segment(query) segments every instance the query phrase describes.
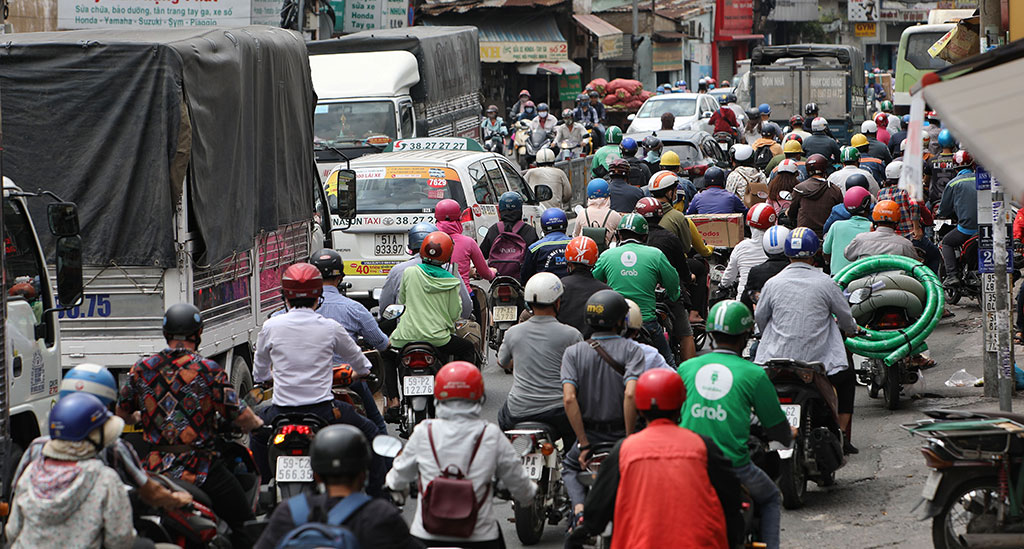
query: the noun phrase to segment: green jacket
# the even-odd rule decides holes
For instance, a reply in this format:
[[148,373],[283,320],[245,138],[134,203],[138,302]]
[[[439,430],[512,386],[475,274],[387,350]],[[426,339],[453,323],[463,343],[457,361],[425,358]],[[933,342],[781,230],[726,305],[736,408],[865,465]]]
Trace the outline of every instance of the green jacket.
[[[621,157],[620,146],[608,144],[601,147],[594,154],[591,171],[595,174],[601,173],[600,177],[605,177],[610,163],[614,160]],[[603,172],[597,169],[599,166],[603,168]]]
[[660,226],[676,235],[682,243],[685,251],[688,253],[692,246],[692,241],[689,222],[684,214],[674,208],[672,204],[663,201],[662,206],[662,212],[663,216],[659,223]]
[[680,299],[679,275],[666,257],[659,249],[634,242],[629,242],[607,250],[600,255],[593,271],[594,278],[607,283],[614,290],[637,303],[642,313],[645,322],[656,320],[656,285],[661,284],[667,291],[668,298],[673,301]]
[[406,305],[405,311],[399,319],[398,325],[391,337],[392,346],[399,348],[411,342],[423,341],[439,347],[448,343],[454,330],[455,321],[460,318],[462,306],[459,294],[460,279],[443,268],[425,264],[410,266],[403,272],[397,302]]

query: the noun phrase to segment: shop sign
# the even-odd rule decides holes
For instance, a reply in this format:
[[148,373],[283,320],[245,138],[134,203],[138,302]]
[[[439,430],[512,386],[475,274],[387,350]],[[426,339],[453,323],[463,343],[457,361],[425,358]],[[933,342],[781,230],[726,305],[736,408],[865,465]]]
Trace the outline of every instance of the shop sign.
[[652,70],[656,72],[673,71],[682,70],[683,66],[682,59],[682,44],[678,41],[671,41],[669,42],[653,42],[652,61]]
[[401,28],[409,26],[409,0],[331,0],[331,4],[336,14],[335,33],[349,33],[370,30],[393,28]]
[[620,57],[623,53],[623,33],[617,33],[598,37],[598,59],[610,59]]
[[877,23],[873,22],[859,22],[854,24],[854,32],[856,37],[873,37],[877,36]]
[[579,73],[568,75],[558,75],[558,89],[559,99],[564,102],[575,101],[579,93],[583,90],[581,75]]
[[500,62],[529,63],[554,62],[568,59],[567,52],[567,44],[563,42],[480,42],[480,56],[481,62]]
[[879,0],[848,0],[848,9],[847,20],[854,22],[873,22],[879,20]]
[[725,35],[742,35],[751,33],[753,26],[753,4],[752,0],[718,0],[718,7],[719,9],[717,33]]

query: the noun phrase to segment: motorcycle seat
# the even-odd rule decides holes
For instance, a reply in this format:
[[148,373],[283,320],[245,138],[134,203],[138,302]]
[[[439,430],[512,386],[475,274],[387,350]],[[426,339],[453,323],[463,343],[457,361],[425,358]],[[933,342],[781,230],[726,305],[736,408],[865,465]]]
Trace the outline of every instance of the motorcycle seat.
[[513,430],[539,430],[544,431],[552,442],[553,442],[561,437],[556,430],[550,425],[542,422],[519,422],[514,425]]
[[793,366],[815,370],[825,371],[823,363],[815,361],[811,362],[785,358],[777,358],[767,361],[763,366],[774,366],[778,367]]

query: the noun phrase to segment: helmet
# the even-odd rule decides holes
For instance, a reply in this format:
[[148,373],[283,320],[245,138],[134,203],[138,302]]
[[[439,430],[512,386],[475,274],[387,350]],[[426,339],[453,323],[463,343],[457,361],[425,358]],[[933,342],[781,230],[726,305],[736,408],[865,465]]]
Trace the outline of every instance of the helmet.
[[802,126],[804,122],[804,118],[798,114],[790,117],[789,122],[790,126]]
[[623,138],[622,134],[622,130],[617,126],[609,126],[605,132],[605,137],[606,143],[611,144],[618,144],[622,142]]
[[720,168],[714,166],[707,169],[704,175],[704,182],[706,186],[711,186],[724,187],[725,183],[725,172]]
[[594,98],[599,98],[600,96],[600,94],[595,90],[590,90],[588,93],[589,97]]
[[880,110],[886,113],[892,112],[893,108],[893,104],[890,100],[886,100],[881,102],[880,106]]
[[795,137],[795,139],[790,139],[786,141],[783,147],[783,151],[787,154],[798,153],[804,153],[801,141],[795,134],[790,137]]
[[322,277],[320,271],[314,266],[308,263],[300,262],[289,266],[282,275],[281,282],[282,292],[286,301],[305,298],[318,299],[323,294]]
[[776,224],[777,219],[777,214],[773,207],[765,203],[758,203],[749,209],[746,216],[747,225],[754,229],[764,230]]
[[865,134],[872,133],[872,134],[877,133],[878,129],[876,123],[872,120],[865,120],[861,125],[861,133]]
[[680,166],[680,162],[679,157],[677,153],[673,151],[667,151],[661,156],[660,161],[660,166],[672,167],[676,167]]
[[761,135],[764,137],[774,137],[778,135],[779,131],[778,125],[772,122],[767,122],[769,123],[762,124],[761,131]]
[[818,237],[811,229],[804,227],[797,227],[791,231],[785,241],[784,248],[785,253],[788,257],[795,258],[807,258],[811,257],[818,251],[820,244]]
[[662,217],[662,210],[660,201],[656,198],[650,197],[644,197],[638,201],[635,207],[635,212],[646,219],[657,220]]
[[649,151],[661,148],[662,144],[660,139],[656,135],[651,135],[643,138],[642,145],[645,150]]
[[873,120],[877,126],[884,126],[888,125],[888,114],[883,112],[879,112],[874,115]]
[[549,109],[547,103],[542,102],[537,105],[537,109],[538,113],[543,112],[547,112]]
[[828,128],[828,123],[826,119],[821,117],[815,117],[811,122],[811,128],[812,132],[823,132]]
[[780,225],[775,225],[766,230],[762,238],[762,247],[766,254],[772,255],[776,255],[784,253],[784,243],[788,238],[790,231],[787,227]]
[[626,328],[634,330],[640,330],[643,326],[642,312],[637,304],[632,300],[627,298],[626,301],[628,309],[626,320]]
[[939,133],[937,137],[938,144],[942,147],[947,148],[951,148],[956,146],[956,141],[948,129],[942,129]]
[[349,386],[356,380],[357,374],[350,364],[346,363],[342,363],[332,368],[332,381],[334,386]]
[[435,376],[434,397],[437,401],[444,401],[456,399],[461,399],[480,402],[484,395],[484,381],[480,371],[475,365],[464,361],[453,361],[442,367]]
[[865,146],[869,145],[867,137],[862,133],[858,133],[853,135],[850,142],[851,144],[851,148],[856,148]]
[[436,222],[447,221],[459,221],[461,216],[461,208],[456,200],[450,199],[443,199],[437,203],[434,210]]
[[736,93],[729,93],[724,96],[727,98],[727,102],[730,103],[736,103],[738,100]]
[[706,331],[710,333],[720,333],[730,335],[738,335],[746,333],[752,330],[754,325],[754,320],[749,308],[738,300],[724,300],[717,303],[709,310],[706,325]]
[[904,126],[908,125],[910,123],[911,117],[909,114],[906,114],[901,117],[901,121]]
[[737,163],[742,164],[752,161],[754,152],[752,146],[745,144],[736,144],[729,150],[732,157]]
[[416,224],[409,229],[407,234],[408,240],[408,248],[416,253],[418,253],[423,241],[427,235],[438,230],[436,226],[430,223],[425,222]]
[[107,407],[116,400],[118,395],[118,388],[115,378],[105,367],[96,364],[84,363],[76,366],[66,372],[59,388],[59,399],[78,392],[82,392],[90,394],[98,398]]
[[718,101],[721,106],[726,106],[728,103],[728,96],[726,95],[722,95],[718,97]]
[[870,186],[866,176],[862,173],[854,173],[847,177],[845,184],[845,190],[848,190],[857,187],[863,188],[870,191]]
[[[178,303],[168,308],[164,315],[162,328],[165,338],[170,339],[186,339],[201,334],[203,327],[203,321],[199,309],[193,305],[186,303]],[[318,283],[322,292],[322,284]]]
[[311,469],[321,477],[341,477],[354,476],[367,470],[372,458],[370,446],[364,434],[356,427],[346,424],[335,424],[324,427],[316,433],[309,450]]
[[959,168],[968,168],[974,165],[974,160],[971,154],[966,150],[962,149],[955,152],[953,158],[954,164]]
[[618,326],[619,322],[625,319],[628,313],[628,306],[624,297],[616,291],[609,289],[596,291],[586,302],[585,320],[588,325],[596,329],[612,330]]
[[549,148],[546,147],[537,152],[536,159],[536,163],[540,165],[547,164],[553,164],[555,161],[555,153]]
[[51,438],[56,440],[75,441],[85,440],[92,431],[103,426],[113,415],[103,403],[97,397],[85,392],[76,392],[59,399],[50,412],[49,419],[49,433]]
[[674,371],[662,368],[658,368],[643,373],[637,381],[635,388],[635,403],[638,411],[676,411],[681,409],[686,399],[686,388],[680,375]]
[[499,111],[498,110],[497,106],[492,104],[487,107],[485,112],[488,113],[496,113]]
[[885,169],[885,178],[888,180],[898,180],[901,174],[903,166],[903,161],[895,160],[887,165]]
[[557,208],[548,208],[542,212],[540,219],[541,225],[545,232],[550,232],[560,230],[565,230],[569,221],[563,209]]
[[532,101],[526,101],[523,105],[524,109],[531,108],[535,108],[535,103]]
[[770,114],[771,112],[771,108],[769,104],[765,103],[761,103],[758,107],[758,110],[760,114]]
[[812,116],[817,117],[819,110],[817,104],[813,102],[808,102],[804,108],[804,112],[805,116]]
[[666,170],[661,170],[654,174],[649,181],[648,188],[652,193],[658,191],[669,190],[678,186],[679,184],[679,177],[673,172]]
[[647,235],[649,231],[649,226],[647,221],[641,215],[634,213],[629,213],[622,216],[617,228],[618,231],[625,231],[640,235]]
[[436,265],[443,265],[451,260],[454,245],[452,239],[448,234],[441,231],[436,231],[427,235],[422,244],[420,251],[420,255],[424,263]]
[[872,212],[872,218],[874,222],[879,223],[883,222],[897,224],[900,220],[900,210],[899,206],[895,201],[889,200],[880,200],[875,206]]
[[344,266],[342,257],[338,252],[332,249],[326,248],[319,251],[311,257],[310,262],[313,265],[320,271],[322,278],[335,278],[344,276]]
[[634,153],[638,151],[638,145],[635,139],[627,137],[622,140],[620,146],[622,150],[627,152]]
[[524,89],[519,92],[519,96],[520,98],[525,95],[527,98],[531,97],[531,95],[529,91],[525,89]]
[[[859,163],[860,157],[860,153],[856,146],[851,146],[847,147],[843,147],[840,156],[840,161],[845,164],[848,163]],[[852,142],[858,141],[858,136],[866,144],[867,142],[865,137],[861,134],[856,134],[853,139]]]
[[571,109],[566,108],[562,110],[561,117],[564,119],[573,119],[574,117],[574,111]]
[[750,107],[745,111],[746,117],[752,120],[758,120],[761,112],[755,107]]
[[844,205],[851,215],[864,215],[871,206],[872,201],[872,197],[868,189],[858,186],[848,188],[844,196]]
[[610,163],[608,170],[610,174],[624,176],[628,175],[630,167],[629,163],[625,160],[621,158],[617,158]]
[[810,156],[805,163],[805,167],[809,175],[814,175],[819,174],[824,175],[827,171],[830,165],[829,161],[823,155],[815,153]]
[[786,159],[783,160],[778,164],[777,169],[778,172],[786,173],[790,173],[797,174],[799,171],[798,165],[799,166],[798,162],[792,159]]
[[933,110],[929,111],[926,111],[925,114],[927,120],[938,120],[939,118],[937,112]]
[[599,253],[597,243],[591,238],[584,236],[577,236],[570,240],[563,255],[568,263],[587,265],[593,267],[596,263]]
[[513,191],[509,191],[502,194],[499,198],[497,208],[499,212],[522,210],[523,202],[522,196],[517,192]]
[[679,80],[675,82],[675,86],[678,87],[686,87],[687,83],[685,80]]
[[606,180],[599,178],[595,178],[590,181],[587,186],[587,198],[604,198],[610,196],[609,186]]
[[553,304],[561,297],[564,292],[564,287],[558,276],[549,272],[541,272],[531,276],[525,285],[524,290],[525,301],[532,304],[549,305]]
[[660,94],[661,94],[665,93],[666,89],[664,86],[665,85],[659,85],[658,87],[657,85],[656,92]]

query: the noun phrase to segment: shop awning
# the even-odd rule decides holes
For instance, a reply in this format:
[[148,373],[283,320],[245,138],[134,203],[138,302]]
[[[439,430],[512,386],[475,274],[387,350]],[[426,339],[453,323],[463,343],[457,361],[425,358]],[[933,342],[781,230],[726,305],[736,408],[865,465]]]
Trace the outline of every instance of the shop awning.
[[513,17],[495,12],[489,17],[479,17],[434,18],[423,23],[427,25],[473,25],[479,28],[480,61],[486,63],[555,63],[568,59],[568,50],[566,41],[559,30],[553,16]]
[[597,16],[593,14],[574,14],[573,19],[582,27],[597,38],[598,42],[598,59],[607,59],[619,57],[622,53],[624,41],[623,38],[623,32],[618,28]]
[[525,63],[517,65],[517,73],[525,75],[568,75],[581,73],[582,67],[570,60],[564,60],[559,62],[547,63]]
[[760,40],[764,38],[764,34],[745,34],[727,35],[723,34],[716,37],[716,41],[722,42],[723,41],[737,41],[756,40]]

